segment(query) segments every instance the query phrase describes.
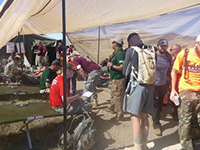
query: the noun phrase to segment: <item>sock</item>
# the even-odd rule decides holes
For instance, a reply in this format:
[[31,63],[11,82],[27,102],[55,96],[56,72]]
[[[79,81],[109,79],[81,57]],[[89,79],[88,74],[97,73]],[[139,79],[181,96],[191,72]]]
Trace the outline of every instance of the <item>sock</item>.
[[134,143],[141,144],[142,143],[142,139],[140,138],[134,138]]

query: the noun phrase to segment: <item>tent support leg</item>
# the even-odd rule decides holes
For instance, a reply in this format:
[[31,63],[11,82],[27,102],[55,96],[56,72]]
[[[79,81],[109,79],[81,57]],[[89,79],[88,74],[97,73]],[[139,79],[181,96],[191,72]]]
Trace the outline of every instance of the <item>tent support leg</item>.
[[27,137],[28,139],[29,149],[32,149],[32,144],[30,134],[29,127],[27,123],[25,122],[24,121],[26,128]]
[[26,122],[25,121],[23,126],[20,126],[22,127],[18,130],[21,131],[23,131],[21,130],[33,121],[35,120],[30,120]]

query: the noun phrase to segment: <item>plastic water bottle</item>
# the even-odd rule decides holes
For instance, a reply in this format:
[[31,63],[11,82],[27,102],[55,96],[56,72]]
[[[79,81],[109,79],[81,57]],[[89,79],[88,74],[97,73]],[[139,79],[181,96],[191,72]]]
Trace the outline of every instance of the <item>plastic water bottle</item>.
[[177,106],[181,105],[180,104],[179,99],[179,95],[175,95],[174,98],[174,104]]

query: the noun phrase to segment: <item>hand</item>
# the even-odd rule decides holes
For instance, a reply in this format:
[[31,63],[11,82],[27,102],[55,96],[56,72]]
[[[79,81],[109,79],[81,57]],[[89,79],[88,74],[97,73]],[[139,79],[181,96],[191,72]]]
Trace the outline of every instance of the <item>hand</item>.
[[114,64],[112,62],[108,62],[107,65],[109,67],[110,67]]
[[170,96],[170,100],[173,101],[175,100],[175,95],[178,95],[177,91],[173,90],[172,89]]
[[82,97],[78,94],[74,95],[76,96],[76,99],[80,99]]
[[85,86],[87,84],[87,80],[85,80],[84,83]]
[[104,73],[103,76],[107,76],[107,73]]

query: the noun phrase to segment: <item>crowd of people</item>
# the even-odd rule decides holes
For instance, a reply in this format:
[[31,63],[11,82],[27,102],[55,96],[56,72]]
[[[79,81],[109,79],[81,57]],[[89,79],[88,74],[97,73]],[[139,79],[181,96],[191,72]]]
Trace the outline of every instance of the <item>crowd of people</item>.
[[[133,129],[134,145],[134,150],[145,150],[149,148],[146,146],[149,129],[148,114],[152,116],[154,132],[157,136],[162,136],[162,126],[160,122],[160,114],[162,110],[163,102],[167,93],[169,93],[171,102],[175,102],[177,97],[180,104],[179,107],[174,105],[174,103],[170,103],[174,109],[174,115],[178,114],[179,125],[178,126],[180,141],[182,149],[187,150],[195,149],[195,141],[200,138],[199,132],[200,128],[199,129],[198,115],[200,111],[199,107],[200,105],[199,93],[200,89],[199,75],[200,49],[200,34],[196,39],[194,48],[182,50],[180,45],[176,44],[171,47],[169,51],[168,50],[169,45],[167,39],[160,39],[157,43],[157,47],[151,48],[154,50],[156,63],[155,68],[155,83],[150,83],[140,82],[139,73],[141,68],[140,63],[142,58],[140,57],[143,49],[148,49],[149,46],[144,44],[137,33],[133,33],[128,36],[127,41],[129,46],[124,53],[122,49],[123,41],[120,37],[113,39],[112,44],[114,51],[109,57],[107,67],[108,65],[111,79],[111,103],[107,109],[109,112],[116,113],[116,121],[123,119],[123,113],[122,109],[124,104],[124,111],[125,111],[131,114],[131,120]],[[128,96],[132,99],[126,103],[124,95],[125,84],[124,79],[131,81],[132,86],[130,94]],[[196,126],[198,131],[194,136],[191,131],[193,126]],[[129,105],[127,109],[125,105]],[[145,64],[147,63],[143,62],[141,63]]]
[[[162,125],[160,122],[160,115],[162,110],[163,102],[169,97],[172,103],[168,102],[174,110],[173,116],[178,118],[179,122],[178,130],[182,149],[187,150],[192,150],[195,146],[195,139],[200,138],[200,135],[193,137],[190,132],[194,122],[199,124],[197,119],[200,109],[200,71],[199,67],[200,57],[200,34],[196,39],[194,48],[183,50],[178,43],[173,45],[169,49],[169,44],[167,39],[159,39],[156,47],[145,45],[137,33],[132,33],[127,37],[128,47],[125,51],[123,48],[124,43],[122,38],[116,36],[112,41],[113,52],[109,57],[104,59],[99,66],[88,57],[73,53],[74,45],[66,46],[67,62],[67,105],[67,111],[78,113],[84,110],[91,112],[93,107],[98,106],[98,97],[96,87],[101,87],[104,83],[109,81],[111,85],[110,103],[106,109],[107,112],[116,114],[115,121],[123,121],[125,111],[131,114],[131,120],[133,129],[134,145],[135,150],[147,150],[148,148],[146,144],[149,130],[149,124],[148,115],[152,116],[154,132],[157,136],[162,136]],[[36,64],[39,68],[32,71],[32,75],[25,74],[20,68],[20,56],[13,53],[9,58],[7,64],[4,69],[4,76],[8,82],[15,82],[23,84],[39,84],[40,93],[49,93],[50,104],[55,111],[63,114],[63,73],[57,73],[62,67],[62,60],[63,54],[62,45],[60,42],[56,50],[56,58],[48,67],[47,62],[48,51],[40,41],[38,50],[34,52],[36,55]],[[139,73],[141,68],[140,64],[141,60],[141,50],[151,48],[151,54],[153,54],[151,62],[154,63],[151,69],[154,71],[155,76],[153,82],[139,82]],[[84,86],[83,93],[91,92],[93,96],[82,96],[76,89],[76,79],[79,72],[84,80]],[[124,97],[126,96],[125,91],[131,85],[131,96],[134,99],[125,104]],[[177,106],[174,103],[176,96],[181,105]],[[129,105],[127,110],[124,105]]]

